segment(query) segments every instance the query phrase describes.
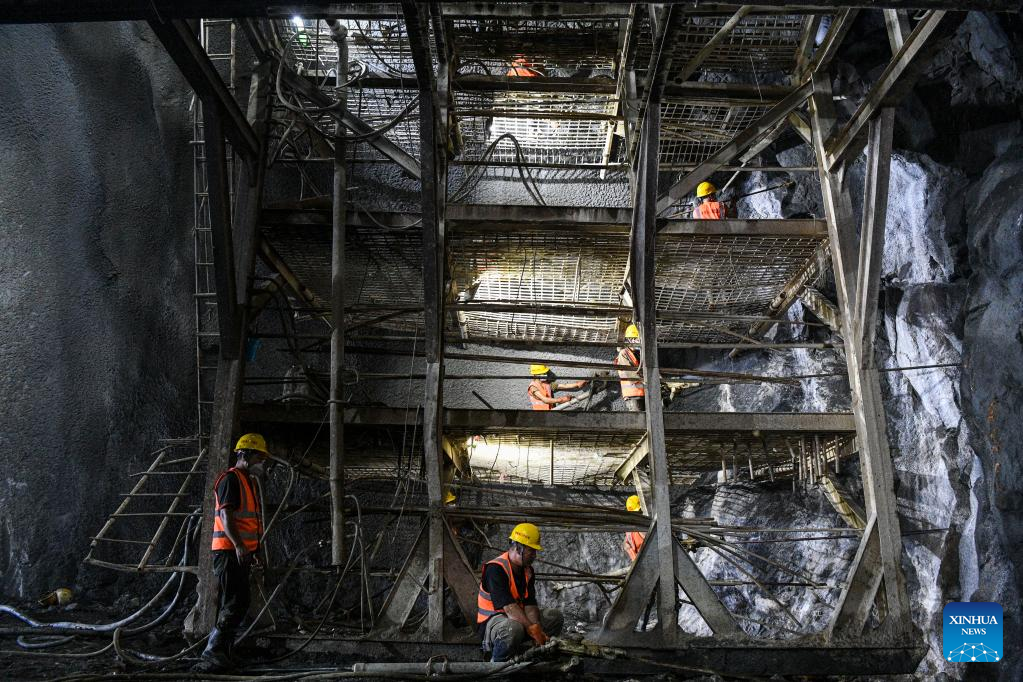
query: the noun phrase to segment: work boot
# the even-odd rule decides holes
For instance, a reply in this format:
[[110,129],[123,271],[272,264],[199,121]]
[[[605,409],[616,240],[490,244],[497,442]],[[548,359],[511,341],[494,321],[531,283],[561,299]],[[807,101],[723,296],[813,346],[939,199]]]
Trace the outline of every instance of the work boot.
[[192,668],[196,672],[214,673],[232,669],[233,665],[227,653],[229,641],[227,634],[215,626],[209,636],[207,646],[203,652],[199,662]]

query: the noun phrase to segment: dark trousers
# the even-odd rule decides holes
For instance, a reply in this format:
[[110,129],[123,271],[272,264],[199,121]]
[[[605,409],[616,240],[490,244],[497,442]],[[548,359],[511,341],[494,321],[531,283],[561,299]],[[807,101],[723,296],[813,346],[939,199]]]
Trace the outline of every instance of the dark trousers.
[[249,588],[250,562],[240,565],[234,550],[214,550],[213,555],[213,569],[219,585],[219,608],[217,622],[217,628],[224,633],[227,642],[231,642],[248,611],[250,604],[250,592]]

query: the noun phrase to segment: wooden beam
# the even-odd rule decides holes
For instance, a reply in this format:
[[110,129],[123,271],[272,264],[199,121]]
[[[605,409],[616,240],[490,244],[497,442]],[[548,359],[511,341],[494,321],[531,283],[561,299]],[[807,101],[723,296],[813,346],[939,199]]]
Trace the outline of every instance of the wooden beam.
[[787,116],[791,111],[804,102],[812,90],[811,83],[804,83],[744,130],[736,135],[733,139],[672,186],[656,200],[656,213],[661,213],[669,208],[673,203],[694,191],[697,185],[708,177],[720,167],[730,162],[756,142],[764,133],[771,129]]
[[209,205],[211,238],[213,248],[220,358],[233,359],[239,356],[241,326],[237,292],[236,259],[234,249],[227,158],[222,124],[221,111],[214,103],[203,103],[204,145],[206,158],[207,196]]
[[153,19],[149,21],[149,25],[207,109],[216,108],[219,114],[223,131],[235,151],[249,163],[255,162],[259,153],[259,143],[256,135],[237,103],[188,24],[181,20],[162,21]]
[[832,170],[843,160],[859,149],[858,138],[868,123],[882,107],[890,106],[900,93],[918,75],[918,69],[912,69],[919,59],[932,53],[924,48],[944,23],[943,33],[963,21],[960,13],[949,13],[942,11],[931,11],[921,20],[888,65],[844,127],[826,141],[824,160],[827,169]]

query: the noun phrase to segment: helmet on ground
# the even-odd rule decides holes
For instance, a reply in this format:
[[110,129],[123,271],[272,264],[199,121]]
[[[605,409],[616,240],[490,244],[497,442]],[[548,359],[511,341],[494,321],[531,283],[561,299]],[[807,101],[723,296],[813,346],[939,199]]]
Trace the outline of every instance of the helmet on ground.
[[235,446],[235,451],[242,450],[252,450],[260,452],[268,456],[270,455],[264,437],[256,433],[249,433],[240,437]]
[[637,339],[640,337],[638,327],[634,324],[629,324],[625,331],[625,339]]
[[641,510],[641,505],[640,498],[636,495],[631,495],[626,502],[626,507],[627,511],[632,512],[636,512]]
[[550,372],[550,368],[543,364],[531,364],[530,367],[530,374],[534,376],[542,375]]
[[510,540],[514,541],[537,550],[542,550],[540,543],[540,531],[536,525],[529,523],[521,523],[515,527],[509,536]]
[[713,194],[717,192],[717,188],[710,182],[704,181],[699,184],[697,190],[696,194],[697,198],[702,198],[709,195]]

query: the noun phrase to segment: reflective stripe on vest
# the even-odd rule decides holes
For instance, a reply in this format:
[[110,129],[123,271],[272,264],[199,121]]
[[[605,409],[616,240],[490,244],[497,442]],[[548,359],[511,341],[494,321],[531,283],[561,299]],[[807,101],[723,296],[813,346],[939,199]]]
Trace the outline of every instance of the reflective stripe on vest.
[[527,391],[533,410],[551,410],[553,406],[537,398],[534,393],[534,388],[536,388],[538,393],[548,398],[553,398],[553,389],[549,382],[537,380],[532,380],[528,386]]
[[626,534],[626,538],[624,546],[630,560],[635,561],[645,540],[645,534],[639,531],[631,531]]
[[[636,398],[645,396],[645,387],[637,372],[631,371],[623,371],[619,370],[618,373],[620,380],[622,396],[625,398]],[[639,362],[637,357],[633,350],[629,348],[623,348],[615,359],[614,364],[618,366],[624,366],[639,367]]]
[[234,528],[246,549],[253,552],[258,549],[263,530],[258,498],[247,474],[233,467],[221,473],[214,486],[215,500],[215,513],[211,549],[216,550],[232,550],[236,548],[227,535],[219,514],[222,506],[217,490],[224,477],[233,473],[239,481],[240,502],[238,508],[231,512],[234,523]]
[[511,562],[507,551],[496,558],[484,564],[481,575],[480,588],[478,594],[478,605],[477,624],[483,623],[491,617],[500,613],[504,613],[504,609],[495,609],[491,594],[484,589],[486,568],[490,565],[498,565],[506,572],[511,594],[517,605],[521,607],[529,596],[529,581],[532,576],[532,568],[525,568],[525,594],[520,597],[516,583],[513,575]]
[[723,219],[727,217],[727,208],[722,202],[714,201],[708,201],[697,206],[694,214],[695,218],[702,219]]

